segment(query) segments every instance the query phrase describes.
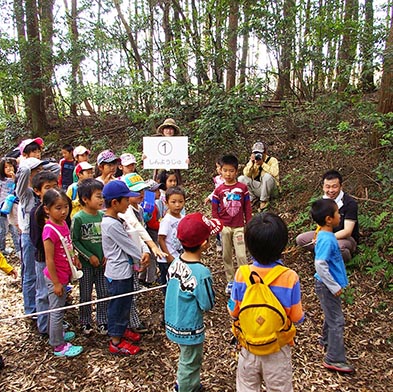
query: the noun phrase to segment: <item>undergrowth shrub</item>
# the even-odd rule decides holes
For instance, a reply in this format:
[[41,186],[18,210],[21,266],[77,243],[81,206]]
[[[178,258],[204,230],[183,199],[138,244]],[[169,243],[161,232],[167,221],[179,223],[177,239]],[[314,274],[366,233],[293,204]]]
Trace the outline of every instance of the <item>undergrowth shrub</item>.
[[211,154],[218,155],[228,152],[236,151],[239,159],[244,160],[242,154],[245,154],[247,150],[248,134],[248,128],[252,123],[254,118],[259,115],[264,111],[254,100],[251,93],[249,94],[235,90],[229,93],[216,86],[214,91],[210,91],[210,100],[209,105],[204,106],[201,110],[200,116],[191,124],[193,129],[192,136],[192,150],[197,153],[202,152],[208,156]]
[[349,267],[360,269],[374,276],[378,276],[382,278],[382,286],[393,292],[393,212],[392,208],[393,202],[392,186],[393,182],[393,154],[392,150],[393,138],[393,134],[391,122],[393,116],[379,116],[376,120],[378,123],[381,131],[380,144],[387,147],[386,153],[380,155],[380,162],[373,171],[375,178],[379,184],[379,191],[369,197],[376,200],[382,200],[382,204],[378,204],[379,208],[374,208],[372,201],[365,202],[359,215],[359,223],[364,239],[358,246],[358,253],[350,262]]

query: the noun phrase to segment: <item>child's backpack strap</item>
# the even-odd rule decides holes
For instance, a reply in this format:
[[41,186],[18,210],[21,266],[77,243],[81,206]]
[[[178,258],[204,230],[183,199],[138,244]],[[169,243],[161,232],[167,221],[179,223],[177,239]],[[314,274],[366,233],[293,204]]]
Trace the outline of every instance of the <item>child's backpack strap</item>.
[[[253,282],[251,282],[251,275],[252,271],[251,270],[250,265],[241,265],[239,268],[245,280],[245,282],[248,288],[251,284],[255,283],[255,281]],[[255,272],[255,274],[259,275]]]
[[284,272],[289,269],[288,268],[281,265],[277,265],[270,270],[266,276],[262,279],[256,271],[251,271],[251,269],[250,265],[242,265],[241,267],[240,265],[240,270],[245,280],[245,282],[248,288],[251,284],[256,284],[255,276],[256,277],[258,278],[260,282],[263,282],[268,286]]
[[288,268],[281,265],[277,265],[271,269],[267,275],[263,279],[265,284],[269,286],[269,285],[283,273],[287,270],[288,270]]

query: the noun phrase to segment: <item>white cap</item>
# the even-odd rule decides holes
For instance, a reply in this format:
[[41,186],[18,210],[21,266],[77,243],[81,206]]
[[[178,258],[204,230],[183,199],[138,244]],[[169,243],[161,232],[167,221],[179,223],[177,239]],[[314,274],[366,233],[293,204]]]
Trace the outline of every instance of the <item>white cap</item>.
[[127,166],[131,164],[135,164],[136,163],[136,159],[134,155],[130,153],[125,153],[120,156],[121,164],[123,166]]
[[33,170],[46,163],[48,163],[47,161],[43,161],[38,159],[34,157],[30,157],[21,161],[20,166],[28,167],[31,170]]

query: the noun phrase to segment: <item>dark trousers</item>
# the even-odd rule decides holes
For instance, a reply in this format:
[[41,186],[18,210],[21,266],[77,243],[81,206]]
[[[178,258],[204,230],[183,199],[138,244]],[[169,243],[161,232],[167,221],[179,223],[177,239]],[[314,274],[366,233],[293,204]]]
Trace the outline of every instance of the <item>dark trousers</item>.
[[320,301],[322,309],[324,313],[324,319],[322,335],[322,342],[327,345],[326,360],[330,362],[346,362],[343,332],[344,334],[344,325],[345,323],[341,305],[341,298],[332,294],[325,284],[317,280],[315,281],[316,289],[316,293]]
[[[111,337],[122,337],[127,327],[130,317],[131,295],[119,298],[110,300],[108,307],[108,335]],[[112,296],[133,292],[133,275],[131,278],[120,280],[111,280],[107,278],[108,286],[108,291],[111,297]]]

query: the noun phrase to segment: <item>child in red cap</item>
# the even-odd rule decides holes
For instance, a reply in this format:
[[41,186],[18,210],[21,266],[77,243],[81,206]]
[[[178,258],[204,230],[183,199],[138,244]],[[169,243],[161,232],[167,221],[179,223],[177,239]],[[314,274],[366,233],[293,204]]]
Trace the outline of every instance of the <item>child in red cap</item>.
[[168,338],[179,345],[180,353],[175,390],[180,391],[200,391],[204,388],[200,383],[200,371],[203,354],[203,343],[205,336],[205,329],[203,321],[203,312],[212,309],[215,300],[215,296],[212,286],[212,278],[209,269],[201,263],[202,252],[208,249],[210,235],[215,235],[223,229],[220,221],[214,219],[210,220],[200,213],[194,213],[185,216],[178,224],[177,235],[184,249],[184,253],[173,260],[169,267],[167,288],[165,304],[165,318],[166,334]]

